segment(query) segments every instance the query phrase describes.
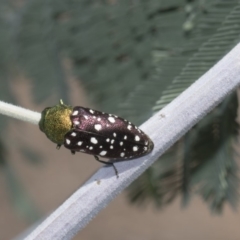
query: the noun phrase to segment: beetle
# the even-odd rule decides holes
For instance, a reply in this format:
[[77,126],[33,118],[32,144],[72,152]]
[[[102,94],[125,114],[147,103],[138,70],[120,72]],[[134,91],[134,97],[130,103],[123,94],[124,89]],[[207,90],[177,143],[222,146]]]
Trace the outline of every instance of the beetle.
[[[93,155],[97,161],[113,166],[113,167],[118,178],[118,172],[113,162],[134,159],[150,153],[153,149],[154,145],[151,139],[140,129],[129,121],[115,115],[102,112],[88,108],[78,106],[74,107],[66,105],[60,100],[59,104],[52,107],[47,107],[42,111],[39,126],[40,130],[45,133],[48,138],[53,142],[57,144],[57,150],[63,145],[73,153],[77,152],[81,152]],[[99,159],[99,157],[111,159],[114,161],[104,161]]]

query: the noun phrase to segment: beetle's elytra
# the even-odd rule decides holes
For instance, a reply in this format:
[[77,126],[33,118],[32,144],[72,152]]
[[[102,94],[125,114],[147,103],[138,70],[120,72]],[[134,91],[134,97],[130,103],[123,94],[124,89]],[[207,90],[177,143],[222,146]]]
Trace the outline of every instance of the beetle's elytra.
[[129,160],[143,156],[151,152],[154,146],[152,140],[140,129],[129,121],[115,115],[106,113],[91,109],[77,106],[77,107],[66,106],[61,100],[59,104],[55,106],[46,108],[43,110],[39,124],[40,130],[44,132],[51,141],[57,144],[58,148],[62,145],[71,150],[74,154],[76,151],[94,155],[97,160],[106,164],[112,164],[117,174],[117,171],[112,162],[107,162],[99,160],[99,157],[104,158],[112,159],[115,161]]

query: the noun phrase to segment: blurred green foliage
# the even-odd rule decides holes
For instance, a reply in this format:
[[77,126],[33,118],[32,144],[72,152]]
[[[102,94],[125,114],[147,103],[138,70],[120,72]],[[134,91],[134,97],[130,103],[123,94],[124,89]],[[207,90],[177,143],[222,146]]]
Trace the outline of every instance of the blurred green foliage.
[[[137,0],[133,1],[125,0],[94,1],[90,0],[35,0],[13,1],[0,1],[0,88],[1,100],[17,103],[11,91],[10,82],[20,73],[28,77],[31,81],[35,103],[41,103],[50,96],[54,95],[56,99],[62,98],[68,103],[72,92],[68,90],[66,60],[70,62],[72,72],[84,86],[91,101],[97,104],[99,109],[118,114],[129,119],[137,124],[141,123],[176,97],[211,67],[239,41],[240,21],[240,3],[236,0],[187,0]],[[198,124],[182,139],[177,143],[136,181],[129,189],[129,194],[133,202],[143,203],[148,199],[152,199],[159,207],[170,202],[179,194],[183,195],[183,204],[188,202],[193,188],[209,203],[213,211],[221,211],[225,201],[235,206],[238,194],[237,190],[238,180],[236,176],[237,170],[234,155],[233,143],[237,138],[238,125],[236,121],[238,104],[235,92]],[[37,155],[23,147],[23,154],[34,162],[40,161]],[[4,151],[1,155],[1,163],[8,162]],[[15,192],[16,179],[8,187]],[[1,119],[2,130],[6,123]],[[3,171],[12,172],[3,167]]]

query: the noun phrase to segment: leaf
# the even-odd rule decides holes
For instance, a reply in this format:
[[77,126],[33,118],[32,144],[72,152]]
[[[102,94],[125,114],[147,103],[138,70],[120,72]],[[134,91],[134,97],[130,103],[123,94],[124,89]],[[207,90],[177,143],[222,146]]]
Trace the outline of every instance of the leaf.
[[18,59],[19,64],[24,68],[27,76],[30,76],[33,82],[33,95],[36,102],[42,102],[47,98],[54,95],[58,98],[62,98],[69,102],[68,93],[68,86],[66,82],[64,64],[61,56],[60,41],[57,37],[53,11],[54,6],[51,2],[44,0],[46,1],[29,1],[24,7],[24,11],[21,11],[19,15],[19,21],[18,32],[16,36]]
[[178,153],[176,151],[172,151],[180,144],[179,142],[175,144],[175,148],[170,149],[151,167],[147,169],[145,173],[140,176],[129,188],[128,194],[131,201],[140,204],[144,204],[148,200],[152,200],[158,207],[162,207],[165,204],[170,203],[181,190],[181,184],[179,178],[181,175],[181,169],[179,166],[180,162],[177,159]]
[[[114,4],[109,4],[105,2],[96,2],[87,6],[85,0],[78,4],[70,2],[67,8],[60,15],[68,14],[68,20],[62,21],[59,17],[59,31],[62,36],[70,36],[62,40],[62,46],[65,50],[69,58],[73,60],[73,65],[74,71],[81,79],[89,93],[89,97],[95,101],[104,110],[111,112],[117,112],[116,106],[124,102],[129,93],[140,84],[149,81],[149,77],[153,69],[152,58],[152,49],[155,43],[161,35],[161,29],[155,29],[164,20],[160,18],[161,14],[170,13],[169,20],[175,13],[175,19],[178,15],[178,11],[185,1],[176,1],[162,2],[150,0],[147,4],[143,1],[118,1]],[[184,19],[184,13],[180,11],[180,18]],[[181,31],[178,27],[179,36]],[[177,18],[176,22],[180,25]],[[184,39],[183,35],[180,39]]]
[[[230,1],[227,3],[216,3],[211,10],[209,8],[208,17],[205,17],[200,21],[196,30],[196,37],[179,55],[177,59],[178,63],[180,62],[185,65],[179,73],[166,69],[166,72],[162,71],[162,76],[164,73],[166,79],[174,78],[172,84],[162,92],[159,99],[153,108],[154,112],[161,109],[173,99],[179,95],[182,91],[188,87],[211,67],[233,47],[239,38],[238,33],[240,29],[239,22],[239,17],[240,11],[238,1]],[[167,62],[167,66],[175,64],[176,66],[176,59],[170,58]],[[186,59],[186,52],[188,55],[189,49],[192,53],[192,56],[188,59]],[[215,19],[215,25],[210,24],[212,19]]]
[[214,110],[208,118],[203,119],[195,128],[193,131],[189,132],[189,148],[190,150],[188,154],[191,156],[190,164],[191,168],[191,179],[190,184],[191,188],[197,188],[202,197],[208,202],[213,211],[221,211],[224,203],[228,202],[234,207],[236,207],[236,203],[238,199],[238,187],[239,181],[237,174],[238,169],[235,160],[235,155],[234,143],[236,143],[238,135],[238,130],[239,126],[236,120],[237,116],[238,101],[236,92],[234,93],[226,99],[221,105]]

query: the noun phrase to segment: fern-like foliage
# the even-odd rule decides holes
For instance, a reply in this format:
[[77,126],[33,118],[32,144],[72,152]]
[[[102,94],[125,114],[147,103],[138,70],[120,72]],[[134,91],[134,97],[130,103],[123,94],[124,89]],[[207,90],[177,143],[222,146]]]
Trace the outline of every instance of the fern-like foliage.
[[225,202],[229,203],[234,207],[236,207],[236,203],[238,199],[238,186],[239,180],[237,177],[238,168],[235,161],[236,153],[234,146],[237,142],[239,124],[236,122],[238,103],[237,94],[235,93],[225,99],[223,103],[219,106],[207,117],[197,124],[195,128],[190,132],[188,134],[184,140],[184,143],[189,145],[189,150],[187,158],[184,152],[185,161],[188,160],[188,166],[190,169],[188,173],[189,179],[189,188],[197,188],[199,192],[206,201],[208,201],[210,206],[213,211],[221,211]]
[[[240,9],[238,1],[229,1],[228,4],[224,3],[214,5],[213,11],[209,10],[210,17],[206,17],[201,21],[199,21],[198,27],[194,33],[196,37],[182,52],[188,52],[191,50],[195,49],[190,58],[184,62],[185,58],[180,55],[178,60],[185,63],[185,65],[177,75],[175,75],[173,82],[168,88],[164,90],[160,98],[156,103],[153,109],[156,111],[161,109],[173,99],[179,95],[182,91],[188,87],[198,78],[212,66],[232,48],[239,41],[239,32],[240,26],[239,21],[240,17],[239,13]],[[212,25],[209,24],[209,30],[206,23],[209,19],[210,23],[212,18],[215,19],[214,30]],[[175,60],[170,59],[168,64],[173,63]],[[209,33],[207,39],[206,37],[207,31]]]
[[[129,190],[129,196],[132,202],[135,202],[139,204],[144,204],[148,200],[153,201],[159,208],[170,202],[181,192],[182,186],[182,182],[180,181],[182,174],[182,168],[180,167],[181,163],[176,156],[175,148],[171,148],[162,156],[161,161],[156,162],[153,167],[148,168],[145,173],[140,176],[131,186]],[[174,146],[181,144],[178,141]]]
[[151,167],[130,186],[129,196],[132,202],[143,203],[147,200],[152,200],[158,207],[162,207],[166,204],[170,202],[181,193],[183,197],[183,204],[186,205],[189,201],[192,194],[198,192],[209,205],[213,212],[222,212],[224,203],[228,202],[231,206],[236,207],[237,201],[239,196],[238,191],[239,180],[237,177],[238,168],[235,159],[237,150],[233,148],[237,141],[239,124],[236,122],[238,103],[237,94],[233,93],[219,106],[212,111],[209,115],[202,120],[183,138],[170,149]]
[[24,69],[27,76],[34,80],[33,89],[33,96],[36,102],[43,102],[48,96],[54,95],[58,98],[64,98],[68,103],[69,97],[68,86],[66,82],[65,71],[63,60],[61,56],[60,41],[57,36],[56,29],[56,22],[54,21],[55,11],[54,12],[55,6],[52,1],[29,1],[19,13],[19,18],[18,31],[15,36],[18,63]]
[[[181,170],[173,171],[177,167],[173,166],[171,174],[171,178],[178,179],[182,186],[181,192],[185,203],[189,200],[190,192],[198,186],[199,192],[210,205],[213,211],[221,211],[224,202],[228,202],[232,205],[235,205],[238,196],[237,189],[236,164],[234,161],[235,152],[233,146],[233,142],[237,137],[237,124],[236,120],[238,104],[236,93],[229,97],[218,107],[204,119],[180,141],[182,145],[180,149],[175,146],[169,151],[175,152],[175,158],[179,160],[176,153],[181,150],[182,153],[180,159],[182,163],[180,166]],[[164,90],[160,98],[156,103],[153,109],[156,111],[163,107],[178,95],[206,71],[239,41],[239,31],[240,26],[239,22],[240,10],[239,2],[235,1],[224,2],[218,1],[208,10],[208,16],[199,20],[198,27],[194,33],[195,37],[189,45],[185,47],[185,51],[196,49],[188,61],[179,54],[179,60],[185,63],[185,67],[176,75],[171,86]],[[168,70],[164,69],[161,75],[165,74],[172,77],[172,73]],[[175,59],[168,58],[168,64],[175,63]],[[131,187],[137,192],[137,183]],[[152,168],[164,161],[160,158],[159,163],[156,163]],[[208,36],[201,37],[204,31]],[[161,182],[161,176],[159,173],[159,181]],[[182,173],[180,179],[178,172]],[[212,28],[216,28],[214,32]],[[155,201],[155,196],[152,196]]]
[[[67,46],[69,55],[74,62],[78,74],[83,80],[85,87],[89,89],[90,97],[97,101],[104,110],[116,112],[116,106],[123,102],[129,92],[142,82],[147,82],[153,68],[151,59],[152,39],[156,38],[155,31],[154,13],[162,7],[162,3],[158,1],[149,1],[147,4],[142,1],[116,1],[115,4],[103,4],[99,2],[92,5],[84,9],[80,7],[72,6],[70,10],[73,14],[73,20],[70,25],[66,25],[66,32],[72,31],[76,34],[81,34],[80,40],[76,43],[74,38]],[[89,21],[89,29],[84,29],[85,24],[78,24],[80,20]],[[78,14],[82,12],[90,17],[81,20]],[[169,4],[177,7],[181,4],[171,0]],[[97,24],[91,25],[91,21],[97,22]],[[96,42],[96,39],[101,39],[101,41]],[[90,16],[94,17],[94,21]],[[137,111],[133,108],[132,111]],[[92,46],[90,49],[89,44]]]
[[[70,60],[72,70],[87,90],[89,98],[99,105],[102,110],[119,114],[138,124],[145,120],[157,110],[162,108],[185,89],[196,79],[208,69],[239,40],[239,0],[210,0],[206,1],[198,0],[193,1],[179,0],[142,0],[100,1],[84,0],[80,1],[70,0],[32,0],[24,1],[20,5],[5,1],[0,2],[0,90],[1,98],[6,101],[15,102],[14,96],[11,92],[11,85],[9,80],[20,72],[26,75],[31,81],[35,101],[39,103],[54,95],[57,101],[61,96],[67,103],[70,95],[66,78],[66,70],[65,59]],[[160,206],[173,200],[177,193],[183,193],[185,200],[189,199],[190,188],[201,184],[200,193],[210,202],[214,209],[219,209],[225,200],[233,200],[235,179],[234,174],[234,164],[230,142],[237,135],[234,129],[226,127],[235,125],[233,105],[236,111],[236,97],[230,97],[227,105],[217,108],[220,113],[211,115],[206,121],[210,124],[201,123],[155,164],[154,168],[150,168],[132,187],[131,197],[136,200],[152,199]],[[218,126],[220,139],[212,149],[217,150],[218,154],[209,154],[209,150],[199,142],[203,138],[208,139],[213,144],[215,138],[204,128],[208,124],[210,132]],[[20,188],[16,180],[8,178],[10,188],[16,197],[16,202],[21,202],[25,197],[20,194]],[[22,146],[22,152],[29,158],[38,162],[39,158],[32,152]],[[201,146],[209,155],[201,157],[196,155]],[[214,162],[219,167],[215,175],[209,174]],[[9,177],[13,171],[8,164],[3,170]],[[219,125],[213,124],[217,119],[220,119]],[[213,178],[204,178],[206,173]],[[198,140],[202,133],[207,134]],[[223,144],[222,137],[228,140]],[[203,177],[206,185],[202,185]],[[228,113],[230,118],[224,118]],[[208,184],[213,179],[214,184]],[[1,119],[0,125],[5,124]],[[214,161],[210,161],[215,156]]]
[[[153,112],[151,109],[153,105],[154,112],[162,108],[171,101],[189,86],[223,56],[228,51],[232,48],[237,40],[238,30],[234,31],[233,40],[229,35],[229,41],[222,39],[220,34],[215,41],[221,45],[217,46],[214,41],[210,40],[212,44],[205,52],[205,58],[201,55],[207,41],[212,36],[218,31],[223,21],[235,11],[235,7],[238,5],[238,1],[234,0],[235,1],[214,1],[215,3],[209,4],[207,12],[203,12],[197,13],[198,20],[195,22],[196,26],[188,37],[188,41],[186,41],[174,48],[170,49],[168,43],[161,41],[157,44],[155,43],[156,47],[153,51],[153,61],[155,68],[147,82],[140,83],[133,91],[132,90],[121,105],[121,113],[128,115],[134,120],[139,123],[148,118]],[[185,68],[189,69],[188,77],[184,76],[182,69]],[[197,62],[193,61],[194,56],[203,60]],[[146,115],[142,114],[139,119],[138,116],[141,108]],[[238,19],[236,15],[235,23],[238,23]],[[131,109],[138,109],[132,113]],[[226,44],[222,46],[223,40]],[[234,28],[229,28],[232,32]],[[162,15],[163,21],[166,20]],[[175,78],[180,80],[178,82]]]

